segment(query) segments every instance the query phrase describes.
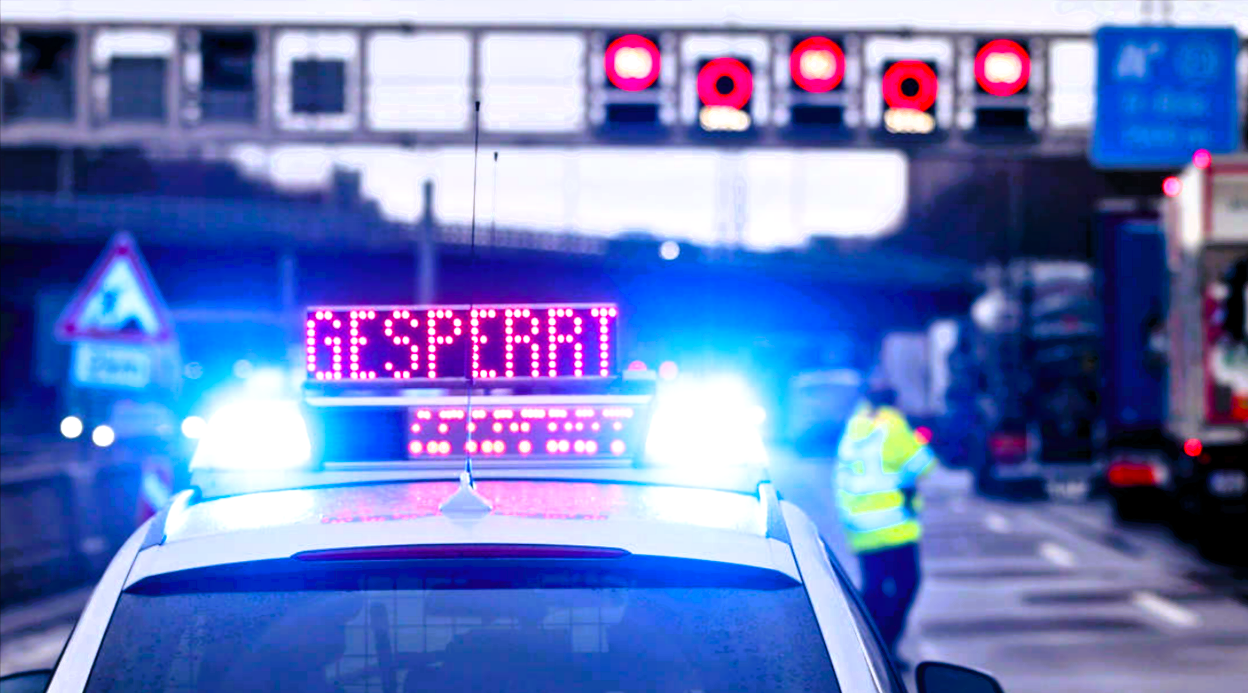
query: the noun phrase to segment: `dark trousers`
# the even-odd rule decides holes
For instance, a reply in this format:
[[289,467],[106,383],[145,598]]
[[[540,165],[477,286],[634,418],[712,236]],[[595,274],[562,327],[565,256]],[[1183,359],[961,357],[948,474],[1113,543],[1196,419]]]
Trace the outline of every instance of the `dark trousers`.
[[894,653],[905,627],[907,616],[917,594],[920,581],[918,546],[917,541],[903,546],[860,554],[858,558],[862,573],[862,594],[864,602],[889,650]]

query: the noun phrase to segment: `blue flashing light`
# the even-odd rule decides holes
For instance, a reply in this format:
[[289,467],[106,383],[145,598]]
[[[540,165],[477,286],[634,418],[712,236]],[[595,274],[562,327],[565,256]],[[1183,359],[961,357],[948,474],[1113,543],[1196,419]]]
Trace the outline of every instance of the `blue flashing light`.
[[181,424],[181,432],[187,439],[196,440],[202,438],[207,428],[207,422],[201,417],[192,415],[185,418]]
[[211,417],[191,463],[191,469],[242,470],[273,470],[305,468],[311,462],[311,447],[306,424],[298,407],[294,402],[280,400],[242,400],[224,406]]
[[657,466],[706,466],[710,467],[765,466],[768,460],[761,429],[762,411],[743,379],[731,375],[679,380],[661,389],[657,397],[646,447],[647,463]]

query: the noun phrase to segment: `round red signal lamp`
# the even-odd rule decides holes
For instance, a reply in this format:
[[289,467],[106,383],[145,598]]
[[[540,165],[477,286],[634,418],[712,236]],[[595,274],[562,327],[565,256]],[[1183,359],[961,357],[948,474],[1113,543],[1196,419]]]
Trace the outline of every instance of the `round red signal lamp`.
[[1163,193],[1169,197],[1174,197],[1180,194],[1182,190],[1182,181],[1177,177],[1171,176],[1164,179],[1162,186]]
[[753,87],[751,70],[743,63],[735,58],[721,57],[709,61],[700,71],[697,78],[697,91],[700,99],[704,105],[709,107],[724,106],[736,109],[743,109],[750,99]]
[[807,92],[818,93],[826,92],[836,88],[841,82],[845,74],[845,58],[842,49],[835,41],[822,37],[810,37],[795,45],[790,57],[790,71],[795,84]]
[[927,111],[936,102],[939,86],[939,81],[933,69],[925,63],[917,60],[906,60],[895,63],[886,70],[882,82],[882,90],[885,101],[891,108],[915,110],[920,112]]
[[974,67],[975,77],[980,87],[993,96],[1004,97],[1016,94],[1026,86],[1030,77],[1031,61],[1026,49],[1016,42],[1004,39],[997,39],[989,42],[982,47],[976,57]]
[[1206,169],[1211,165],[1212,159],[1211,153],[1206,149],[1197,149],[1193,155],[1193,163],[1197,168]]
[[625,91],[641,91],[653,85],[659,77],[661,64],[661,54],[654,42],[643,36],[631,34],[616,38],[606,49],[604,59],[607,78],[616,87]]

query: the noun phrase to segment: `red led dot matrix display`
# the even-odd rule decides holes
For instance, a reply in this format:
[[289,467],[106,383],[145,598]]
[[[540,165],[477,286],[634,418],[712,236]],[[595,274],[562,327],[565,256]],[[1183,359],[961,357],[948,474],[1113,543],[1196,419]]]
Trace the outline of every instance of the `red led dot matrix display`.
[[639,453],[639,432],[644,429],[644,410],[640,406],[613,404],[534,404],[521,406],[473,405],[469,421],[466,407],[435,405],[409,408],[408,457],[414,460],[432,460],[471,454],[474,458],[521,459],[529,457],[583,459],[606,458],[627,458]]

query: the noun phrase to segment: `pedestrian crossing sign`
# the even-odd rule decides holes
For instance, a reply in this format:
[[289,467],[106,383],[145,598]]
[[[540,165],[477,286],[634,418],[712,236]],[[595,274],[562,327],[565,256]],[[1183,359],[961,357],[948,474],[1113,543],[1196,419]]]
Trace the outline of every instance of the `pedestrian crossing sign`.
[[168,311],[133,238],[128,233],[120,232],[111,239],[108,246],[59,318],[54,329],[56,338],[61,341],[78,341],[87,340],[117,342],[132,344],[163,344],[173,340],[173,327]]

